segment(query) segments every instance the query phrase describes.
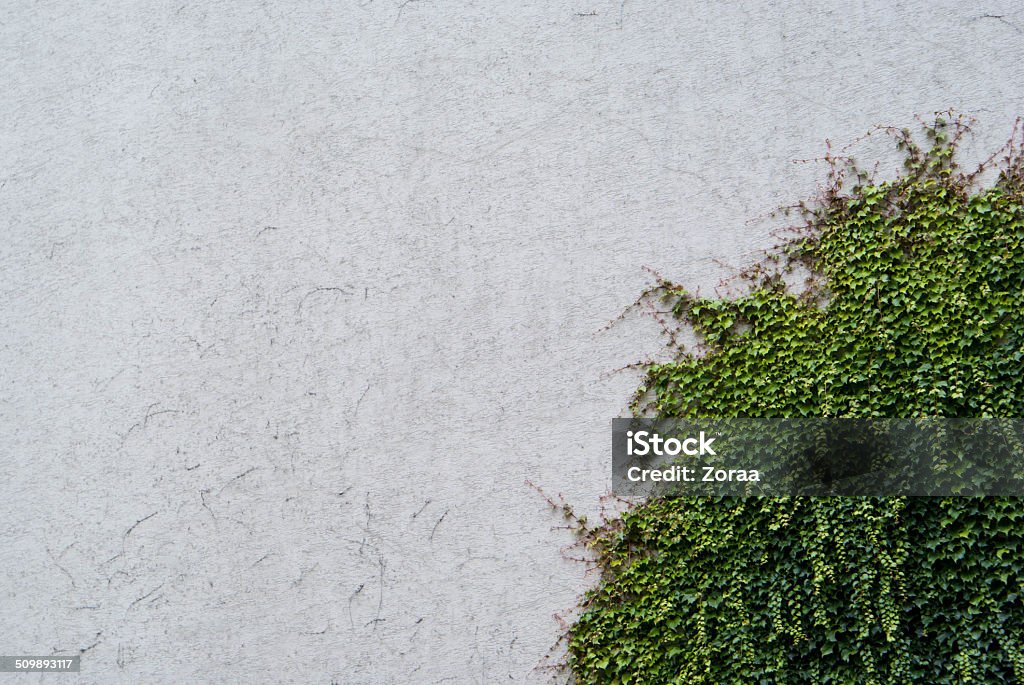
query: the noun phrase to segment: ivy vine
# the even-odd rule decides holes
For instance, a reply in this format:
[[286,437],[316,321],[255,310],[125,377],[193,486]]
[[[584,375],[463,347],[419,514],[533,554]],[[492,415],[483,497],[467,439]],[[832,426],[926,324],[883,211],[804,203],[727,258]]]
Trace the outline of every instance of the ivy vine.
[[[1024,501],[1010,498],[664,498],[648,500],[597,528],[582,528],[603,574],[599,585],[587,595],[568,634],[568,664],[578,684],[909,684],[1024,683]],[[702,342],[698,350],[679,349],[673,362],[650,365],[634,400],[635,413],[687,418],[828,416],[845,417],[1024,417],[1024,170],[1020,134],[977,171],[968,173],[957,164],[956,150],[970,126],[963,117],[946,114],[923,126],[923,136],[887,128],[905,157],[905,171],[895,180],[874,181],[847,159],[830,156],[831,182],[820,198],[801,207],[802,227],[764,260],[744,273],[744,294],[730,298],[700,297],[665,279],[646,295],[666,303],[679,324],[692,327]],[[986,170],[997,177],[982,188]]]

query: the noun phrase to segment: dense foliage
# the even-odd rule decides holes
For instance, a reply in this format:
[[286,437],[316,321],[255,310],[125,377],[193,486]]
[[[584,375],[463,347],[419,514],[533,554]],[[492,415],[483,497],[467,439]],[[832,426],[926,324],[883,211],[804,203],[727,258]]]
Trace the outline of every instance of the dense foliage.
[[[588,535],[602,570],[601,584],[589,594],[569,635],[569,664],[578,683],[703,683],[709,685],[764,683],[907,684],[1024,683],[1024,501],[1006,498],[680,498],[650,500]],[[651,366],[637,397],[636,411],[676,417],[889,416],[1024,416],[1024,177],[1018,145],[992,163],[1000,175],[987,189],[957,167],[954,153],[967,125],[955,117],[924,128],[929,143],[919,147],[908,131],[890,131],[906,156],[906,172],[894,181],[876,182],[849,173],[833,158],[833,185],[806,213],[807,225],[770,258],[747,273],[750,287],[733,299],[698,298],[671,282],[661,282],[657,288],[680,321],[693,327],[703,343],[699,352],[681,351],[675,361]],[[796,267],[811,276],[799,290],[787,285],[786,273]]]

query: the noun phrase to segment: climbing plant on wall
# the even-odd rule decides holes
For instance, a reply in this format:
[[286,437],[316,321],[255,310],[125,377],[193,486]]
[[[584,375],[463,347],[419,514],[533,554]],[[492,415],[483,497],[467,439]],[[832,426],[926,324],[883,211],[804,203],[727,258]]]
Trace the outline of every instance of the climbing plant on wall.
[[[1024,683],[1024,501],[1010,498],[662,498],[636,505],[602,527],[583,531],[603,573],[599,585],[588,594],[568,635],[568,664],[577,682],[601,684],[905,684]],[[957,165],[956,151],[969,126],[961,116],[941,115],[916,136],[907,130],[888,130],[905,158],[905,169],[896,180],[873,181],[846,160],[830,157],[831,184],[818,200],[801,207],[805,224],[769,257],[743,274],[747,287],[732,298],[697,297],[675,282],[660,281],[647,296],[663,299],[679,322],[692,327],[702,343],[698,351],[678,349],[674,361],[651,365],[633,403],[636,413],[675,417],[887,416],[1024,417],[1024,168],[1018,136],[977,172],[967,173]],[[792,286],[796,272],[807,278]]]

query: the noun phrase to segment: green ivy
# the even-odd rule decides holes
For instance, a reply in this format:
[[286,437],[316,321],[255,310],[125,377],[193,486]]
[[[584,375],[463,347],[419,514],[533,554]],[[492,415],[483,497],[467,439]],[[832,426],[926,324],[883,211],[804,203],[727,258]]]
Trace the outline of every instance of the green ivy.
[[[588,594],[569,634],[569,666],[579,684],[909,684],[1024,683],[1024,501],[1010,498],[669,498],[648,500],[586,535],[603,573],[600,585]],[[928,143],[920,146],[908,131],[890,131],[906,157],[906,171],[894,181],[875,182],[834,158],[831,188],[812,206],[804,206],[805,226],[766,260],[743,274],[750,286],[734,299],[697,298],[675,283],[660,281],[654,292],[702,339],[700,351],[679,350],[674,362],[652,365],[635,399],[635,412],[670,417],[885,416],[1022,417],[1024,410],[1024,176],[1019,143],[987,167],[999,177],[986,188],[956,165],[955,151],[968,126],[958,117],[939,118],[924,128]],[[796,273],[808,279],[800,287],[790,286]]]

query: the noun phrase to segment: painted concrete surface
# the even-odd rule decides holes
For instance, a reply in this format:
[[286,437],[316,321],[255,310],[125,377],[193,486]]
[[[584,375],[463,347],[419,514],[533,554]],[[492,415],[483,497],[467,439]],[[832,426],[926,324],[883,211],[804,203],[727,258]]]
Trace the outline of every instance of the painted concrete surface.
[[100,683],[537,683],[565,678],[542,668],[576,599],[595,579],[562,552],[573,540],[527,480],[593,514],[609,482],[608,421],[623,411],[638,376],[615,369],[664,353],[655,323],[632,315],[602,331],[652,279],[643,266],[706,288],[771,242],[766,212],[812,194],[823,166],[792,161],[821,155],[825,139],[849,142],[876,123],[908,124],[916,114],[954,106],[979,116],[977,150],[997,147],[1024,106],[1024,13],[1015,2],[711,3],[585,0],[511,3],[367,0],[363,2],[15,2],[0,18],[0,313],[0,653],[83,654],[78,676],[5,676],[5,682]]

